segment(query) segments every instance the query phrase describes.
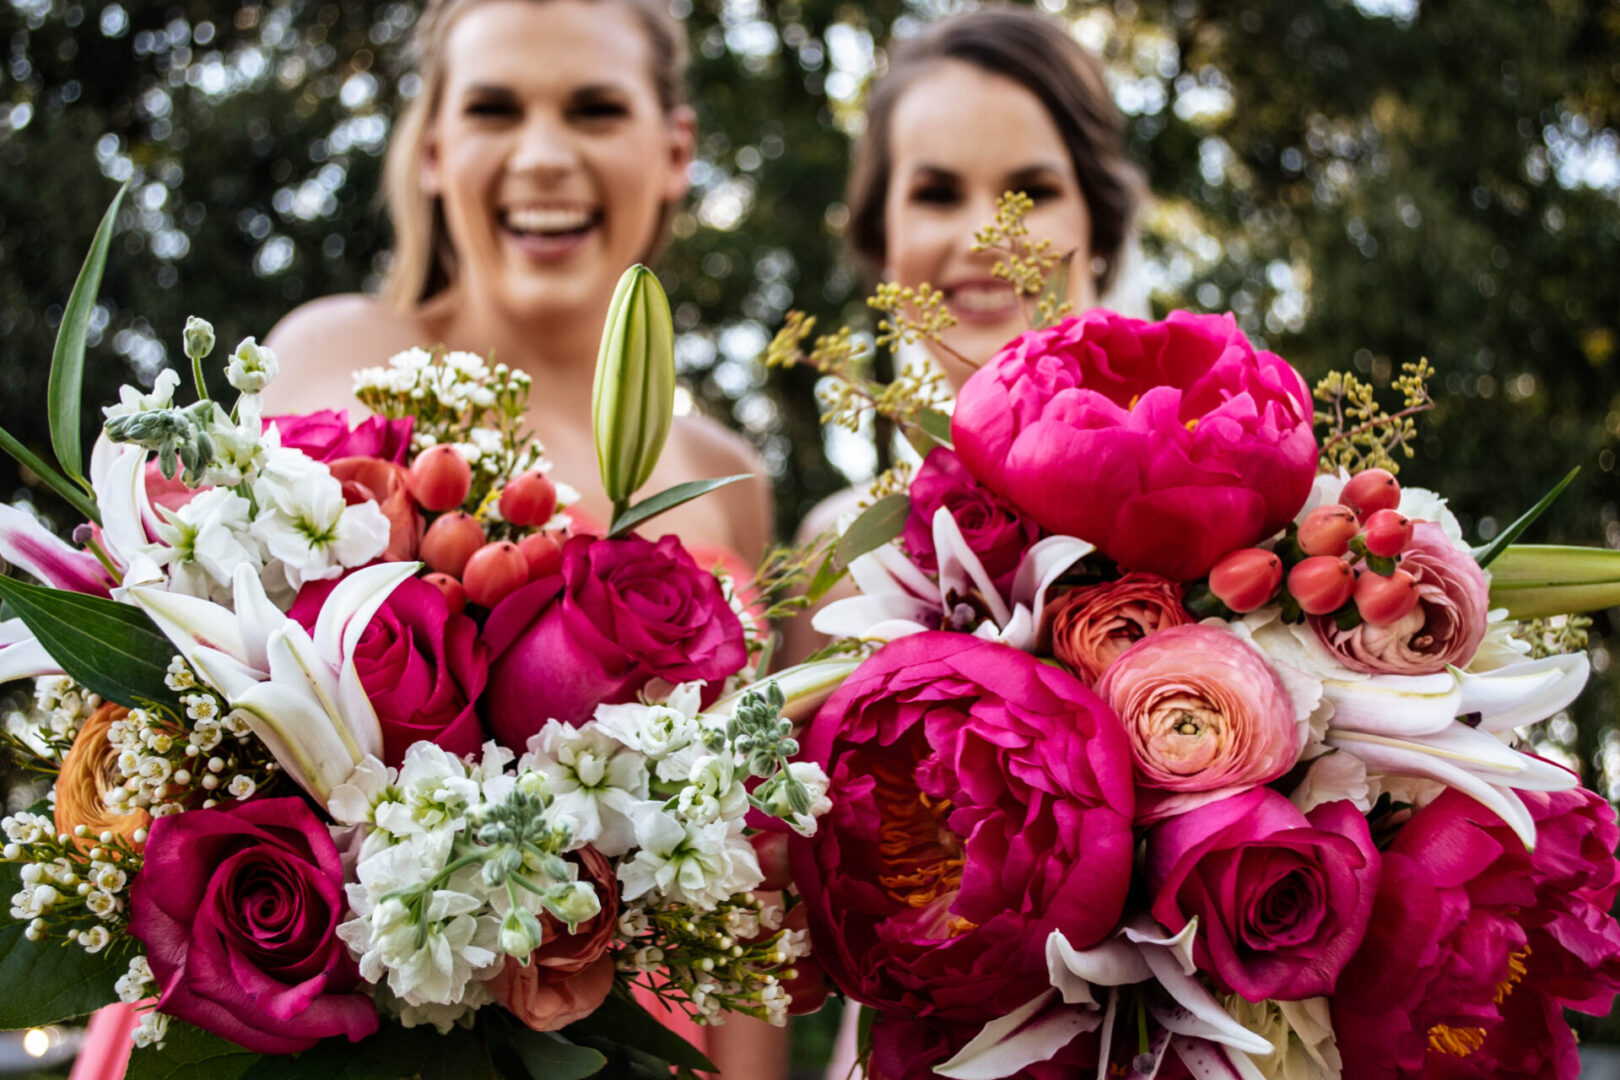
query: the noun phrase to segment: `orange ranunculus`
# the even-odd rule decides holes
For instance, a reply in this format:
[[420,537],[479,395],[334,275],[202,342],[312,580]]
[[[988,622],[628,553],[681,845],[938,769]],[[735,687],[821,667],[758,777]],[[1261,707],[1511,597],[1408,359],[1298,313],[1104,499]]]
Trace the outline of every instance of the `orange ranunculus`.
[[372,457],[346,457],[326,462],[332,475],[343,484],[346,501],[375,501],[390,524],[389,544],[382,557],[387,561],[406,561],[415,559],[424,531],[422,515],[409,493],[406,482],[407,471],[402,465]]
[[1134,572],[1110,583],[1073,589],[1062,598],[1052,619],[1052,642],[1054,654],[1089,686],[1093,685],[1118,656],[1148,634],[1193,621],[1182,606],[1180,585],[1153,574]]
[[65,757],[55,785],[54,821],[57,832],[71,835],[77,826],[84,825],[89,831],[91,845],[105,831],[132,840],[136,830],[148,827],[152,819],[144,809],[117,812],[108,806],[104,795],[121,784],[116,762],[119,752],[109,741],[108,734],[112,724],[128,716],[128,708],[108,703],[97,708],[81,727]]
[[610,862],[593,848],[587,847],[574,854],[579,858],[582,879],[592,882],[601,906],[598,914],[577,927],[576,933],[568,934],[567,927],[543,911],[540,915],[545,941],[531,956],[528,966],[509,956],[502,971],[489,984],[496,1000],[524,1024],[535,1031],[556,1031],[596,1011],[611,990],[614,976],[614,960],[608,949],[614,937],[618,916],[618,884]]

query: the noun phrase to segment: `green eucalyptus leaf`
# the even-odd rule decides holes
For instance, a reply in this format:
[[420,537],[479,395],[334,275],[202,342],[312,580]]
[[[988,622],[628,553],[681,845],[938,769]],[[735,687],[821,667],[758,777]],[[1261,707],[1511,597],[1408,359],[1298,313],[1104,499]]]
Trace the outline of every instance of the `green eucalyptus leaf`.
[[[21,864],[0,864],[0,987],[8,988],[0,996],[0,1029],[38,1027],[82,1016],[118,999],[113,984],[128,968],[128,951],[107,949],[92,955],[76,944],[56,938],[32,943],[23,935],[28,921],[10,917],[10,899],[20,888]],[[49,813],[49,806],[35,807],[35,812]]]
[[447,1039],[470,1044],[476,1041],[471,1033],[457,1029],[442,1037],[430,1025],[407,1029],[385,1020],[377,1033],[359,1042],[352,1042],[344,1038],[327,1038],[309,1050],[295,1055],[264,1056],[249,1068],[240,1080],[410,1080],[422,1071],[423,1063],[441,1049],[439,1044]]
[[888,543],[902,534],[910,508],[909,497],[903,493],[895,493],[879,499],[858,516],[840,538],[833,552],[833,559],[839,569],[847,568],[855,559]]
[[608,533],[609,537],[622,537],[652,518],[667,511],[715,490],[733,483],[751,478],[753,474],[739,474],[722,478],[693,481],[672,486],[629,507],[614,520]]
[[607,1063],[607,1058],[598,1050],[571,1042],[556,1033],[535,1031],[516,1025],[506,1025],[506,1040],[528,1071],[531,1080],[583,1080],[600,1072]]
[[170,1019],[162,1047],[135,1048],[131,1054],[124,1080],[238,1080],[259,1061],[260,1055],[178,1019]]
[[953,448],[951,425],[951,417],[944,412],[934,409],[924,409],[918,415],[917,426],[922,433],[939,446],[949,449]]

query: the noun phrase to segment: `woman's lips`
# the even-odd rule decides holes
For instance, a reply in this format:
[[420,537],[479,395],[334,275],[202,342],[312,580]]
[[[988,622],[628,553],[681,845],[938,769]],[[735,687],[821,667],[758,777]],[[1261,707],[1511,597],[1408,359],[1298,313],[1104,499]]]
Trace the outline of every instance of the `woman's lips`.
[[949,311],[961,322],[996,323],[1017,315],[1020,310],[1017,296],[1009,284],[999,281],[986,281],[957,284],[943,290]]
[[576,208],[522,208],[505,212],[501,219],[501,229],[506,239],[524,255],[532,260],[550,262],[566,259],[575,253],[600,229],[601,215],[599,211]]

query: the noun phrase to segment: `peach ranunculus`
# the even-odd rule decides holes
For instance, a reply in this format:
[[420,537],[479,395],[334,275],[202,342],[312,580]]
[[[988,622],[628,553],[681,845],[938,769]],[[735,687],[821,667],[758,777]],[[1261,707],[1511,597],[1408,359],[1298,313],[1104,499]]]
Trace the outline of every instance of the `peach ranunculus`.
[[1211,625],[1191,624],[1160,631],[1130,647],[1106,670],[1096,689],[1120,717],[1129,737],[1137,770],[1138,824],[1160,820],[1274,780],[1290,770],[1298,760],[1307,730],[1297,723],[1294,706],[1281,680],[1257,651],[1229,631]]
[[503,969],[489,984],[496,1000],[524,1024],[535,1031],[556,1031],[594,1012],[606,998],[613,985],[615,965],[610,949],[618,921],[617,881],[609,861],[594,849],[587,846],[574,854],[579,858],[582,879],[593,882],[601,908],[597,915],[578,926],[575,934],[547,913],[539,913],[545,939],[525,967],[516,958],[508,957]]
[[128,708],[108,703],[98,707],[82,725],[63,761],[55,786],[54,824],[58,834],[72,834],[77,825],[85,825],[91,837],[84,845],[93,845],[103,832],[110,832],[132,842],[136,830],[150,827],[151,818],[144,809],[117,812],[106,803],[105,794],[123,783],[117,765],[119,751],[108,738],[111,725],[128,715]]
[[1110,664],[1139,640],[1155,632],[1193,621],[1181,604],[1181,585],[1146,572],[1132,572],[1113,582],[1073,589],[1060,600],[1052,624],[1052,646],[1055,656],[1078,675],[1086,685],[1093,686]]
[[390,524],[390,539],[382,558],[386,561],[407,561],[415,559],[425,527],[421,512],[409,493],[406,480],[408,471],[401,465],[374,457],[346,457],[326,462],[332,475],[342,483],[346,502],[375,501]]

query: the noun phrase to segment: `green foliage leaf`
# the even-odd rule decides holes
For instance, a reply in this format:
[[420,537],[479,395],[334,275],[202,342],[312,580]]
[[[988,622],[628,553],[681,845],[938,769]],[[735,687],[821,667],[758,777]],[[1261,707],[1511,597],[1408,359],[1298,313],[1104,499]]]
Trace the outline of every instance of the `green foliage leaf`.
[[733,483],[751,478],[753,474],[740,474],[727,477],[695,481],[679,484],[662,491],[629,507],[615,519],[608,533],[609,537],[621,537],[656,516],[710,492]]
[[151,701],[177,708],[179,699],[163,682],[168,663],[177,650],[142,611],[132,606],[89,595],[31,585],[0,576],[0,594],[68,675],[111,702],[132,706]]
[[114,983],[127,969],[127,954],[109,955],[110,949],[91,955],[75,944],[56,939],[33,943],[24,936],[27,921],[10,918],[10,899],[20,886],[21,864],[0,864],[0,987],[8,988],[0,996],[0,1028],[27,1028],[47,1025],[87,1014],[117,999]]
[[100,523],[99,511],[95,503],[78,487],[66,479],[54,468],[36,455],[10,433],[0,427],[0,449],[37,476],[57,494],[67,501],[90,521]]
[[878,500],[860,514],[840,538],[833,552],[833,560],[841,571],[855,559],[882,546],[901,535],[910,507],[908,496],[903,493],[895,493]]
[[711,1072],[715,1071],[715,1066],[705,1055],[661,1023],[645,1009],[628,997],[615,993],[606,998],[598,1010],[586,1018],[569,1026],[564,1033],[570,1036],[591,1036],[643,1051],[673,1065]]
[[442,1037],[431,1027],[407,1028],[385,1021],[376,1035],[358,1042],[337,1038],[323,1040],[310,1050],[294,1055],[263,1056],[243,1074],[242,1080],[409,1080],[423,1071],[423,1063],[447,1048],[438,1044],[448,1041],[456,1056],[465,1059],[475,1040],[471,1033],[457,1029]]
[[949,449],[953,448],[950,416],[943,412],[933,409],[924,409],[918,416],[918,427],[922,433],[939,446]]
[[1576,466],[1556,485],[1533,506],[1505,529],[1488,544],[1473,550],[1474,557],[1481,568],[1486,568],[1502,554],[1558,497],[1569,485],[1580,471],[1580,467]]
[[115,196],[104,215],[63,313],[56,341],[47,393],[47,404],[53,450],[62,469],[70,479],[83,483],[80,425],[84,358],[89,326],[103,274],[119,206],[129,185],[127,180]]
[[511,1047],[521,1059],[532,1080],[583,1080],[596,1074],[607,1064],[607,1058],[597,1050],[572,1043],[554,1033],[533,1031],[516,1025],[509,1025],[506,1037]]
[[176,1019],[170,1019],[162,1048],[134,1048],[124,1080],[238,1080],[261,1059],[259,1055],[223,1038]]

